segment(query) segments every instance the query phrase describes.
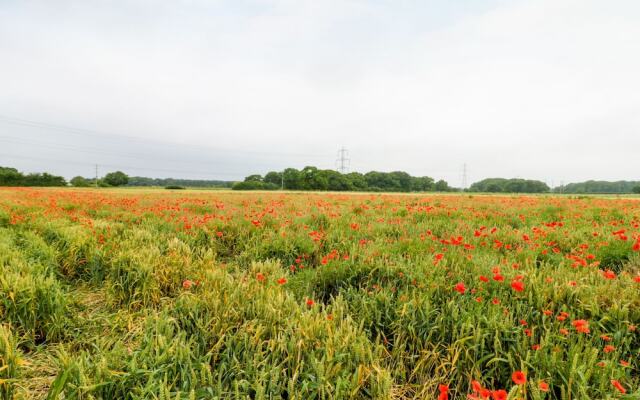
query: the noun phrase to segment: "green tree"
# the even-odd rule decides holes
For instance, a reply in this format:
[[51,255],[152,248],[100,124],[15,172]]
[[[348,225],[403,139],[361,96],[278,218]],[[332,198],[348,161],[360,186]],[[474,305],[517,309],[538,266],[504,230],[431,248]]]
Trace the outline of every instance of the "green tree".
[[24,177],[17,169],[8,167],[0,167],[0,186],[20,186]]
[[274,185],[280,186],[282,185],[282,181],[283,173],[274,171],[269,171],[265,176],[263,181],[266,183],[276,184]]
[[284,183],[285,189],[295,190],[299,190],[303,189],[302,178],[301,172],[294,168],[288,168],[283,172],[284,178]]
[[263,178],[262,176],[258,174],[253,174],[255,175],[250,175],[245,178],[244,181],[245,182],[263,182]]
[[48,173],[33,173],[24,176],[21,185],[24,186],[37,186],[41,187],[60,186],[67,186],[66,180],[62,177],[53,175]]
[[363,174],[356,172],[352,172],[344,175],[348,181],[350,187],[357,191],[366,191],[368,187],[367,182]]
[[543,193],[551,191],[546,183],[536,180],[515,179],[493,178],[488,178],[474,183],[470,186],[469,191],[474,192],[505,193]]
[[75,187],[86,187],[90,186],[90,181],[85,178],[80,176],[76,176],[70,180],[71,185],[73,185]]
[[442,192],[446,191],[450,191],[450,188],[447,182],[443,180],[440,180],[435,183],[434,187],[436,191]]
[[376,191],[396,191],[400,190],[400,182],[394,179],[393,175],[387,173],[375,171],[370,171],[364,175],[369,190]]
[[328,190],[335,191],[344,191],[355,190],[351,182],[347,176],[337,171],[331,170],[324,170],[322,172],[326,178],[328,183]]
[[302,185],[302,189],[307,190],[328,190],[328,180],[325,174],[317,168],[312,166],[307,166],[301,171]]
[[640,185],[633,187],[632,192],[636,194],[640,194]]
[[423,177],[413,177],[411,183],[411,191],[424,192],[433,191],[435,187],[435,183],[432,177],[425,176]]
[[127,184],[129,180],[128,176],[124,173],[120,171],[114,171],[116,172],[111,172],[105,175],[103,179],[104,183],[108,184],[110,186],[120,186],[125,185]]

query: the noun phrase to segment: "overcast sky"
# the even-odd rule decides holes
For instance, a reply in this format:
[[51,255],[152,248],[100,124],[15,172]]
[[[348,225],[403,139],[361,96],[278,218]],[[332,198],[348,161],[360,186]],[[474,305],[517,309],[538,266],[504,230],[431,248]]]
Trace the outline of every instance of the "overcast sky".
[[337,150],[343,145],[350,151],[351,171],[401,170],[448,180],[453,186],[461,186],[463,164],[467,163],[469,183],[487,177],[515,177],[539,179],[551,184],[592,179],[640,179],[640,1],[634,0],[273,0],[132,0],[126,1],[0,0],[0,164],[28,171],[49,171],[67,176],[93,176],[96,162],[101,173],[118,168],[134,176],[237,179],[245,175],[308,165],[334,169]]

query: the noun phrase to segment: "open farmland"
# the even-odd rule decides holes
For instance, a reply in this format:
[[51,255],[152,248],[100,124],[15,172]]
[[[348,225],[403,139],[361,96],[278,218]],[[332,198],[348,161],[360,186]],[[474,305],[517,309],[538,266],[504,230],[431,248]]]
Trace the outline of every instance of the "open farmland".
[[640,398],[640,201],[633,199],[504,196],[257,193],[139,190],[0,189],[0,398],[165,399],[211,398],[264,399],[466,399],[575,399]]

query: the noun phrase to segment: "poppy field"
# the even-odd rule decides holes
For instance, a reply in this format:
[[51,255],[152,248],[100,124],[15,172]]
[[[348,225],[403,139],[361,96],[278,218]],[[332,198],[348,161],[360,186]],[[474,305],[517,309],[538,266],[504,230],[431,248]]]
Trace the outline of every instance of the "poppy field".
[[537,399],[640,399],[640,198],[442,194],[419,195],[195,191],[1,188],[0,193],[0,399]]

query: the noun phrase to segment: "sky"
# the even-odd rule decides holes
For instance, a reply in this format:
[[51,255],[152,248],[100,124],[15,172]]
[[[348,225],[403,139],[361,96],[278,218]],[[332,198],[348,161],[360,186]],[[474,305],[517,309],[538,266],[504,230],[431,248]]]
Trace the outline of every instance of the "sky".
[[338,149],[348,148],[351,172],[404,170],[414,175],[441,178],[458,187],[463,185],[463,167],[466,163],[467,184],[488,177],[539,179],[553,185],[590,179],[640,181],[640,2],[636,0],[227,0],[94,0],[0,0],[0,164],[28,172],[47,171],[66,176],[91,176],[117,170],[138,176],[236,180],[246,175],[309,165],[335,169]]

